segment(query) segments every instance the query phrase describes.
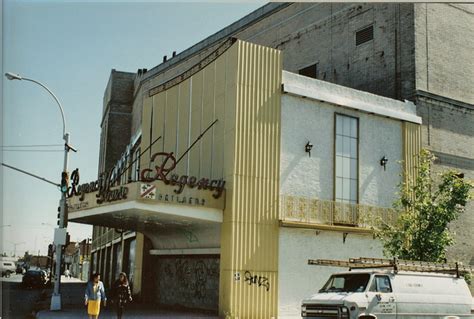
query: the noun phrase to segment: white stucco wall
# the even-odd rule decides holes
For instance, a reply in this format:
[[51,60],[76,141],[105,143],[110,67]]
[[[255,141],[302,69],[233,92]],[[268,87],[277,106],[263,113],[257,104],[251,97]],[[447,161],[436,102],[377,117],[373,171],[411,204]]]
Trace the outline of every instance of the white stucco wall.
[[[399,162],[402,158],[403,151],[402,134],[402,121],[379,114],[372,114],[355,109],[292,94],[283,94],[282,98],[281,137],[280,194],[333,200],[334,170],[334,137],[335,113],[348,115],[359,118],[359,203],[381,207],[391,207],[396,197],[397,186],[401,178],[402,167]],[[344,270],[340,268],[313,266],[307,264],[307,259],[339,259],[346,260],[353,257],[383,257],[381,243],[370,234],[348,234],[344,244],[342,232],[281,227],[279,241],[279,318],[299,318],[301,301],[321,288],[331,273]],[[310,157],[305,151],[305,144],[309,141],[314,145]],[[389,160],[385,170],[380,164],[380,160],[385,155]],[[380,105],[381,109],[392,103],[384,100],[385,105]]]
[[308,259],[347,259],[351,257],[382,257],[382,249],[379,241],[373,239],[372,235],[348,234],[343,244],[343,234],[339,232],[308,230],[310,229],[289,228],[281,227],[279,244],[280,249],[279,256],[279,318],[300,318],[300,308],[302,300],[318,291],[323,285],[332,273],[347,270],[342,268],[308,265]]
[[[402,159],[402,122],[397,120],[352,110],[332,104],[286,94],[282,96],[281,145],[281,161],[280,172],[281,186],[280,193],[329,200],[333,200],[334,160],[334,113],[345,114],[359,118],[359,203],[383,207],[391,207],[394,200],[402,167],[398,162]],[[310,157],[305,151],[305,144],[309,141],[314,145]],[[389,160],[385,170],[380,164],[380,159],[385,155]]]

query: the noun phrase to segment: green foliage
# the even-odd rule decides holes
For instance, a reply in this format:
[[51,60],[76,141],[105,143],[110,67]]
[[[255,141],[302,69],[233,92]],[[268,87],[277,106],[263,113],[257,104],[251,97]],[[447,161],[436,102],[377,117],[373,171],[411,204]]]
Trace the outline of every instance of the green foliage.
[[467,284],[470,285],[472,284],[472,277],[471,273],[467,273],[463,275],[464,278]]
[[465,179],[457,172],[452,169],[439,174],[439,180],[436,184],[433,178],[432,167],[435,158],[428,150],[424,149],[420,152],[418,170],[415,184],[411,181],[403,182],[399,185],[400,191],[398,200],[393,204],[399,215],[397,222],[393,225],[384,224],[382,228],[377,234],[383,243],[385,256],[393,256],[402,259],[437,262],[443,262],[446,257],[446,249],[454,243],[449,227],[450,222],[455,221],[465,209],[466,204],[472,196],[473,183]]

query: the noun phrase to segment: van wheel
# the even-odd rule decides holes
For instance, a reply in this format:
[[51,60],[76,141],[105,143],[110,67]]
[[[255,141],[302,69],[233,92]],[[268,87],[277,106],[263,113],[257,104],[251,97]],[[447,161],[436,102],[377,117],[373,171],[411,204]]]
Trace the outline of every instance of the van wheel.
[[357,318],[359,319],[377,319],[377,317],[373,315],[362,315]]

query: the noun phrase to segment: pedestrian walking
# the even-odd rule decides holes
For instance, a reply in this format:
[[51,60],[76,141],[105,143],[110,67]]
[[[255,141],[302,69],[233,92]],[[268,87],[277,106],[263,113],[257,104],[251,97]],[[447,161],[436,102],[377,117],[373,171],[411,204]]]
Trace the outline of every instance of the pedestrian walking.
[[120,272],[118,280],[114,282],[112,293],[113,291],[113,300],[115,304],[115,307],[118,319],[122,318],[127,303],[132,302],[132,298],[129,284],[127,276],[124,272]]
[[97,319],[100,312],[100,304],[103,300],[103,306],[106,307],[106,300],[105,289],[103,284],[100,280],[100,273],[94,273],[91,278],[87,285],[85,293],[85,304],[87,307],[87,311],[90,319]]
[[67,278],[71,278],[71,275],[69,269],[66,269],[64,273],[65,277]]

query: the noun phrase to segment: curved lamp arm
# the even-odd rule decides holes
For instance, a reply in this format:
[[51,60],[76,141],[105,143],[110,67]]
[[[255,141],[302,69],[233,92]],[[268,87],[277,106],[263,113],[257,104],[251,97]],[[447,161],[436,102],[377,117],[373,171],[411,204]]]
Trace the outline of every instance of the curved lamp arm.
[[14,74],[10,72],[6,72],[8,73],[5,73],[6,78],[10,80],[23,80],[32,82],[37,84],[44,88],[54,99],[56,102],[60,110],[63,123],[63,138],[66,142],[67,144],[66,127],[66,122],[63,108],[59,100],[53,92],[45,85],[38,81],[28,78],[23,77],[17,74]]

